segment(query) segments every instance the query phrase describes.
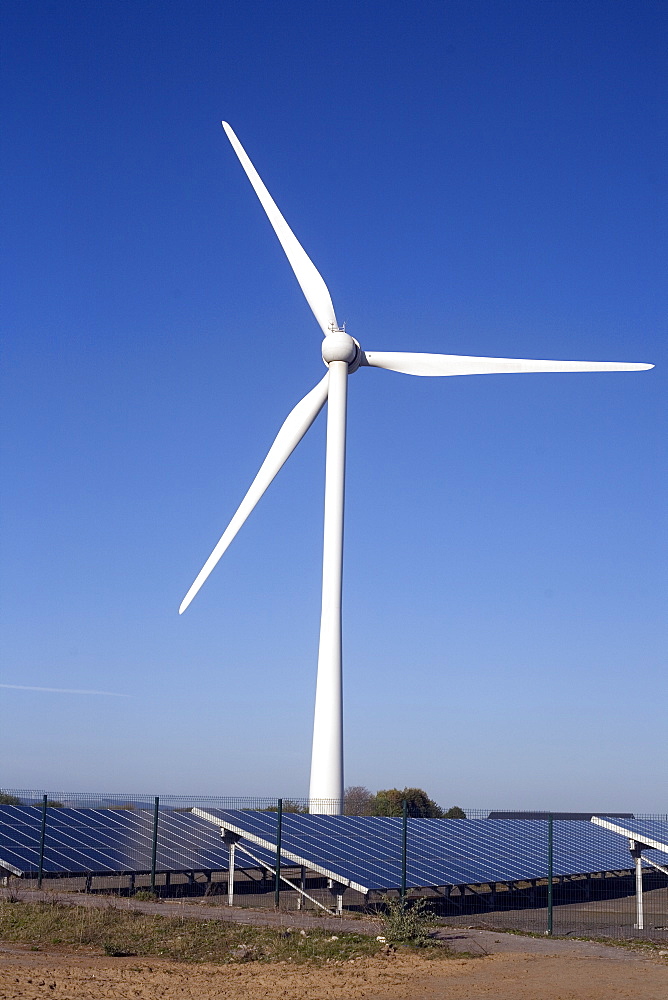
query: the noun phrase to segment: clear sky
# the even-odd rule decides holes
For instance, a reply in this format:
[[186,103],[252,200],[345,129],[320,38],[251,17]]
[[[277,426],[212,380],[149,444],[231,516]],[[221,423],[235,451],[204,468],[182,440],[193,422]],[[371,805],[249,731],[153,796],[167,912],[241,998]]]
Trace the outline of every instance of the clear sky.
[[338,316],[365,348],[514,357],[653,362],[655,370],[628,374],[544,374],[423,379],[366,369],[351,377],[344,599],[346,784],[424,787],[439,803],[514,808],[666,810],[666,343],[668,12],[665,2],[412,1],[4,2],[3,21],[3,387],[1,785],[10,788],[303,796],[307,791],[318,632],[324,460],[324,414],[288,463],[186,615],[177,606],[249,485],[285,415],[322,375],[319,330],[219,122],[230,121],[291,226],[329,285]]

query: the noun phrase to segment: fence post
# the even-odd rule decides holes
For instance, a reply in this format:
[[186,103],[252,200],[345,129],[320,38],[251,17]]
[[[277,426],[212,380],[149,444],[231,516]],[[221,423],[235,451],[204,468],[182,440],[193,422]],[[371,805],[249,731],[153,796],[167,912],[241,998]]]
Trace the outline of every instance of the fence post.
[[276,855],[275,878],[275,907],[278,911],[280,905],[281,851],[282,823],[283,800],[279,797],[277,812],[277,842]]
[[41,830],[40,835],[39,859],[38,876],[38,888],[41,889],[42,885],[45,842],[47,807],[48,796],[44,793],[42,804]]
[[156,884],[156,872],[157,850],[158,827],[159,805],[159,797],[156,795],[154,802],[153,832],[152,839],[151,875],[151,884],[150,882],[151,891],[155,892]]
[[553,816],[550,812],[548,815],[548,873],[547,896],[547,928],[546,935],[553,935],[553,837]]
[[401,866],[401,898],[404,903],[406,894],[406,877],[407,855],[407,827],[408,805],[407,800],[402,800],[402,843]]

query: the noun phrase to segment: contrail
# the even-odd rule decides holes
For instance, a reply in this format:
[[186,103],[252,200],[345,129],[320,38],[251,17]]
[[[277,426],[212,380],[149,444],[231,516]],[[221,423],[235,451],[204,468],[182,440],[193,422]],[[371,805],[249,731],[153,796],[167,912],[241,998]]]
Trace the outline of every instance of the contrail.
[[0,683],[0,688],[40,692],[56,693],[80,695],[99,695],[125,698],[130,697],[130,695],[114,692],[80,689],[64,689],[47,687]]

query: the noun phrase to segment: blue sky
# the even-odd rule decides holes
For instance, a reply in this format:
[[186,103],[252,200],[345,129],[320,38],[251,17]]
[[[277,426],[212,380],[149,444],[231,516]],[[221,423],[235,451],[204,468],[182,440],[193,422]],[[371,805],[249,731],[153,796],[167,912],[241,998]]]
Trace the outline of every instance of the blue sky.
[[177,606],[240,500],[289,409],[321,378],[320,333],[219,123],[230,121],[290,224],[328,283],[339,318],[365,348],[498,356],[653,362],[653,372],[420,379],[367,369],[351,378],[344,597],[346,783],[379,787],[420,785],[445,806],[664,810],[659,777],[666,769],[666,124],[668,12],[660,2],[454,2],[44,3],[7,1],[4,8],[4,302],[2,551],[1,785],[42,789],[304,795],[307,790],[318,631],[325,419],[321,417],[260,504],[189,611],[179,619]]

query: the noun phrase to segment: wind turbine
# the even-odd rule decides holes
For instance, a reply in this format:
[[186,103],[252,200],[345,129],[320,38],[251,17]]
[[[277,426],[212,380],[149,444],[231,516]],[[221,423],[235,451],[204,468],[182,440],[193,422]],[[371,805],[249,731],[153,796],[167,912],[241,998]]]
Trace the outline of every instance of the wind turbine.
[[281,427],[259,471],[231,521],[184,598],[178,613],[183,614],[277,474],[314,422],[326,402],[328,402],[321,618],[310,782],[310,812],[340,814],[343,800],[343,764],[341,614],[347,393],[348,376],[362,367],[374,367],[417,376],[446,376],[501,373],[619,371],[646,370],[654,365],[638,363],[526,360],[435,354],[367,351],[338,324],[327,285],[289,227],[231,127],[225,122],[221,123],[269,219],[324,336],[321,355],[328,370],[324,377],[293,409]]

